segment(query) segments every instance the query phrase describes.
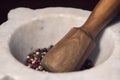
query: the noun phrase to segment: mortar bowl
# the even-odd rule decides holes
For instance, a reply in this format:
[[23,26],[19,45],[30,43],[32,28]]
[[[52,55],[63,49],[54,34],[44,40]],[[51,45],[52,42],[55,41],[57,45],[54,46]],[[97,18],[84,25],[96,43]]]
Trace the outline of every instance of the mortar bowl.
[[116,17],[114,21],[111,22],[104,31],[103,30],[95,40],[97,47],[92,52],[88,58],[89,58],[93,61],[95,65],[93,68],[82,71],[78,71],[65,73],[58,73],[42,72],[33,70],[25,66],[26,56],[35,49],[40,48],[48,47],[49,45],[53,45],[57,43],[72,27],[78,27],[82,25],[88,17],[91,12],[79,9],[71,8],[55,7],[57,8],[50,8],[40,9],[34,10],[26,8],[18,8],[10,11],[8,15],[8,21],[7,21],[0,26],[0,55],[0,67],[1,65],[0,74],[0,79],[3,80],[21,80],[19,79],[27,80],[27,79],[31,80],[35,79],[36,80],[89,80],[87,79],[96,80],[119,80],[120,72],[120,36],[119,17]]

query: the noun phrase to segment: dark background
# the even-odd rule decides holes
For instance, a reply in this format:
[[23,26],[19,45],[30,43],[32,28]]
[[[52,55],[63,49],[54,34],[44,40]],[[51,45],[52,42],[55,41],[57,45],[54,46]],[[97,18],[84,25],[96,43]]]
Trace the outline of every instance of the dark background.
[[0,0],[0,24],[7,20],[7,15],[10,10],[18,7],[26,7],[34,9],[42,8],[49,7],[70,7],[83,9],[88,10],[93,10],[93,9],[99,0]]

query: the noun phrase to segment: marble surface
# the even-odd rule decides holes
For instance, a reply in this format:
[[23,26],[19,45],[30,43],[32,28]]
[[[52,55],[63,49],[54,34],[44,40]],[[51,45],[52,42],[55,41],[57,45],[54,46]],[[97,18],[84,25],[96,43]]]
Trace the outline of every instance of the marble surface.
[[57,7],[53,7],[49,8],[39,9],[34,10],[27,8],[18,8],[10,11],[8,15],[8,20],[0,26],[0,80],[52,80],[102,80],[119,80],[120,78],[120,21],[120,17],[116,17],[107,27],[104,31],[102,31],[96,39],[96,42],[97,46],[94,51],[93,51],[89,57],[89,58],[93,60],[96,66],[88,70],[74,72],[64,73],[52,73],[40,72],[33,70],[29,68],[24,65],[26,57],[27,54],[33,50],[33,49],[46,47],[52,44],[54,44],[62,38],[65,34],[67,32],[73,27],[78,27],[82,25],[88,17],[91,12],[82,10],[80,9],[69,8]]

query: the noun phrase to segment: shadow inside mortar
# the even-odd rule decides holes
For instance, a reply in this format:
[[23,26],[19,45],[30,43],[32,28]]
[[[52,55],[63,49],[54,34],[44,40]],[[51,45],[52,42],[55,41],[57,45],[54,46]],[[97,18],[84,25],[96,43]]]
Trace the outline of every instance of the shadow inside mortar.
[[[96,62],[100,54],[101,49],[100,48],[100,43],[101,39],[105,32],[106,28],[113,26],[112,25],[116,24],[120,22],[120,16],[118,16],[116,17],[107,25],[105,29],[102,30],[95,39],[96,47],[95,48],[91,53],[89,57],[93,62],[93,63],[97,63]],[[92,57],[92,58],[91,59],[91,57]]]

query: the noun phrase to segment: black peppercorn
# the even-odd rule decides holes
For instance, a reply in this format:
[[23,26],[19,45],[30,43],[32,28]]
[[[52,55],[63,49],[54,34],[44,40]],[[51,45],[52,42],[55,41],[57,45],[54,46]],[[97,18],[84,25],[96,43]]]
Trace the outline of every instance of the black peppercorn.
[[[38,71],[42,71],[45,72],[46,71],[44,67],[42,66],[41,65],[41,61],[42,59],[53,46],[52,44],[49,48],[45,48],[41,49],[40,48],[35,50],[27,56],[26,63],[24,64],[30,68],[34,69]],[[91,68],[94,66],[91,60],[89,59],[87,59],[83,65],[80,70],[83,70]]]

